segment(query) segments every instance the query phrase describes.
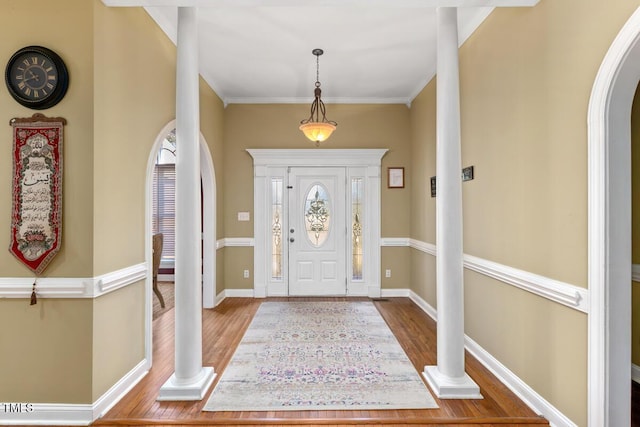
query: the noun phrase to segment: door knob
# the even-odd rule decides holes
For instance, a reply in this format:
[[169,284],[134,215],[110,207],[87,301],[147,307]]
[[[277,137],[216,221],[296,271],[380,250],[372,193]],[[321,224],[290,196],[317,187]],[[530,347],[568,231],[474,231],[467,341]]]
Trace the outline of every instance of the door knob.
[[290,233],[294,233],[295,230],[292,228],[290,229]]
[[295,240],[292,236],[289,240],[292,244]]

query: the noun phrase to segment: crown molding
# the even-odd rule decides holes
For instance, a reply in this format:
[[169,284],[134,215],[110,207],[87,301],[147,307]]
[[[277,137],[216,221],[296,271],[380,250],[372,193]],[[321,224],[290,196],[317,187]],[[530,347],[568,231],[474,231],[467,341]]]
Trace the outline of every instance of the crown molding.
[[[310,104],[313,99],[311,96],[306,97],[225,97],[224,101],[226,105],[231,104]],[[379,97],[322,97],[323,101],[326,105],[337,104],[407,104],[410,99],[403,97],[393,97],[389,98]]]

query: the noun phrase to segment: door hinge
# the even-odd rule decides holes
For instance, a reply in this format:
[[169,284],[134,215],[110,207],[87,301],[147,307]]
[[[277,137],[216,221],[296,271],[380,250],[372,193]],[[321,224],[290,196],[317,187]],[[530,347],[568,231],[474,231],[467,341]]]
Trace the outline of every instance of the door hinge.
[[288,184],[287,189],[293,189],[293,186],[289,185]]

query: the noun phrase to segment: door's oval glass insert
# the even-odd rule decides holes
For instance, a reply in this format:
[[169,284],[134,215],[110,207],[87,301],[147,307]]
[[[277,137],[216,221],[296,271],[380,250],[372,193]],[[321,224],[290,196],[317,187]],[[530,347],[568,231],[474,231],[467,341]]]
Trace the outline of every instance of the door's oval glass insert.
[[327,190],[322,184],[313,184],[308,192],[305,201],[305,207],[304,211],[307,236],[311,244],[316,247],[320,247],[324,244],[328,237],[330,229],[331,216],[329,199]]

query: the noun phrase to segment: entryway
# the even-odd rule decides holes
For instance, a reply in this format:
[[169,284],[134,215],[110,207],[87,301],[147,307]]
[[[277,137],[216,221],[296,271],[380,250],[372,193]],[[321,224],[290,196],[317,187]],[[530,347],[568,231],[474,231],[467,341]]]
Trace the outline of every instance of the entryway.
[[254,160],[254,297],[279,296],[380,296],[380,164],[387,149],[310,149],[290,150],[248,149]]

